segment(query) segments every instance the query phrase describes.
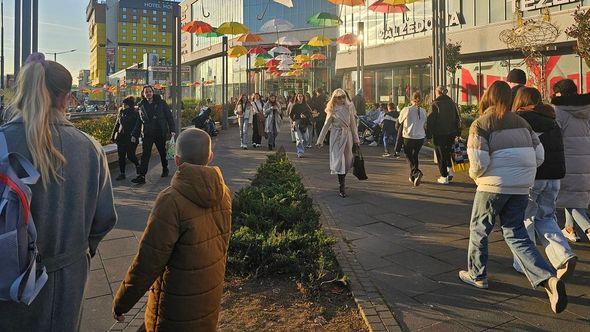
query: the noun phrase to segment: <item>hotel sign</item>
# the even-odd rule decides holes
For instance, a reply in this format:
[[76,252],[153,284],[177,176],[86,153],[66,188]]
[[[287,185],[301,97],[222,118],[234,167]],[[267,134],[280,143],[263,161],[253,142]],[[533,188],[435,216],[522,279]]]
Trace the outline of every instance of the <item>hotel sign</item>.
[[579,2],[581,0],[513,0],[513,12],[517,8],[521,11],[529,11],[542,9],[548,7],[573,3]]
[[[426,19],[408,20],[404,21],[401,25],[392,27],[391,26],[387,26],[379,30],[379,37],[383,39],[391,39],[397,37],[419,33],[432,30],[433,26],[432,18],[424,18]],[[456,26],[463,24],[465,24],[464,20],[460,12],[455,12],[453,13],[449,13],[447,21],[447,27]]]
[[155,10],[172,11],[174,2],[169,1],[157,0],[121,0],[119,3],[119,7],[133,8],[140,9],[151,10]]

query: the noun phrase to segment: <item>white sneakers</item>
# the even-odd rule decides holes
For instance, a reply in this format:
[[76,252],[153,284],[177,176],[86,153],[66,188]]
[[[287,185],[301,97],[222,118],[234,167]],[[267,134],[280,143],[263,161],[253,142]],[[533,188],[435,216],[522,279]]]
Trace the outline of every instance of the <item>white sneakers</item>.
[[447,177],[449,182],[451,182],[452,181],[454,177],[454,173],[451,167],[447,167],[448,176]]
[[378,146],[378,142],[374,141],[368,145],[371,147],[375,147]]
[[564,236],[565,236],[567,240],[574,243],[580,241],[580,239],[577,234],[573,230],[571,233],[566,229],[565,228],[561,230]]
[[448,177],[442,177],[442,176],[438,178],[437,181],[440,184],[447,185],[449,184],[449,180]]
[[555,313],[559,313],[565,310],[567,306],[568,301],[564,282],[556,277],[552,277],[546,281],[544,287],[548,295],[552,311]]
[[390,153],[386,152],[382,154],[382,157],[389,157],[392,155]]
[[459,278],[464,282],[477,288],[484,289],[488,289],[488,282],[487,278],[480,280],[473,279],[469,274],[468,271],[462,270],[459,273]]

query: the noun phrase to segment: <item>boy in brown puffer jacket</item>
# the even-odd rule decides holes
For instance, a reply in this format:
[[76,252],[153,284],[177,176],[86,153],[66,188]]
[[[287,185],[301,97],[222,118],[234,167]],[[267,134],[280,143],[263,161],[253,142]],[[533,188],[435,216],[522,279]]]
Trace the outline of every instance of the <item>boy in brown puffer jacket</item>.
[[145,327],[147,331],[216,331],[223,292],[223,285],[231,226],[231,194],[224,182],[220,168],[207,166],[212,157],[210,137],[203,130],[189,129],[180,134],[177,140],[177,155],[175,159],[178,169],[172,180],[171,186],[163,190],[157,198],[142,238],[138,252],[113,301],[114,318],[122,322],[124,316],[149,289],[149,297],[145,317]]

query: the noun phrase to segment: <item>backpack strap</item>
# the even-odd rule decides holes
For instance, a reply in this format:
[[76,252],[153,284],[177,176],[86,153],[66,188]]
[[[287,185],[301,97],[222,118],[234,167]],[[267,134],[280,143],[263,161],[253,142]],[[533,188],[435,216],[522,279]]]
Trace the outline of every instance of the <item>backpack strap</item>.
[[6,138],[3,132],[0,132],[0,158],[4,157],[5,156],[9,154],[7,145]]
[[31,162],[19,153],[10,153],[8,149],[5,136],[3,132],[0,132],[0,160],[6,159],[6,161],[14,165],[15,163],[21,167],[25,172],[27,176],[19,178],[21,182],[27,185],[31,185],[36,184],[40,176],[39,173]]

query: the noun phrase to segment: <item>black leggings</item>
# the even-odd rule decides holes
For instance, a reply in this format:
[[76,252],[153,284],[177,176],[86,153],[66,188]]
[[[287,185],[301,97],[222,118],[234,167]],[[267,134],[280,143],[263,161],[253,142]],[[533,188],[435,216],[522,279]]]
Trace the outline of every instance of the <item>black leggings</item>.
[[262,142],[262,137],[260,134],[259,122],[259,118],[260,114],[254,114],[253,120],[252,135],[252,143],[260,145]]
[[137,168],[139,165],[138,160],[136,155],[137,143],[133,143],[129,140],[124,142],[118,142],[117,144],[118,160],[120,172],[121,174],[125,174],[126,168],[126,159],[129,159]]
[[151,153],[153,145],[155,145],[157,149],[160,156],[162,166],[163,170],[168,168],[168,162],[166,158],[166,140],[162,137],[147,136],[143,138],[141,162],[139,173],[140,175],[144,176],[147,174],[150,158],[151,160]]
[[435,149],[439,170],[441,176],[446,177],[449,175],[447,167],[448,168],[452,167],[451,159],[451,155],[454,143],[455,136],[449,136],[438,136],[434,137]]
[[419,174],[423,174],[419,168],[419,156],[420,150],[424,142],[424,139],[412,139],[404,138],[404,151],[409,162],[410,166],[410,176],[412,179],[416,178]]

